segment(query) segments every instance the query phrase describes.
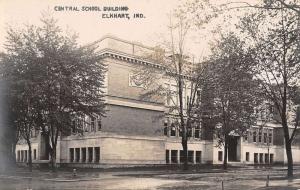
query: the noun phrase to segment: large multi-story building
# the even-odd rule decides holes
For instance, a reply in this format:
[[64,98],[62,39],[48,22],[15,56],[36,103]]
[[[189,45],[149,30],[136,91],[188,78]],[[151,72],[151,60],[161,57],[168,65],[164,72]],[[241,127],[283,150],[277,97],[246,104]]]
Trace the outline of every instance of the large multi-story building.
[[[88,124],[81,122],[84,130],[83,135],[74,131],[68,136],[58,136],[56,163],[61,165],[81,167],[103,167],[120,164],[125,165],[168,164],[180,164],[183,160],[180,129],[173,123],[167,112],[170,102],[164,98],[160,98],[144,101],[140,97],[144,90],[143,86],[134,80],[133,73],[138,65],[159,69],[162,69],[162,65],[144,57],[156,51],[155,49],[110,36],[106,36],[97,42],[99,46],[99,52],[108,68],[106,73],[105,86],[107,109],[106,117],[85,118]],[[228,151],[228,161],[250,164],[257,163],[285,163],[286,159],[282,129],[279,124],[273,123],[262,118],[261,122],[249,129],[247,135],[243,137],[233,134],[230,139]],[[189,134],[188,147],[188,161],[193,164],[203,164],[207,163],[218,164],[223,163],[223,148],[217,147],[217,142],[213,134],[205,126],[195,125]],[[33,163],[39,163],[48,162],[49,158],[44,138],[38,132],[32,136],[32,153]],[[19,163],[27,162],[28,156],[28,145],[21,140],[16,147],[16,156]],[[300,141],[296,139],[293,147],[294,163],[300,163]],[[166,78],[162,78],[160,82],[168,86],[172,90],[177,88]]]

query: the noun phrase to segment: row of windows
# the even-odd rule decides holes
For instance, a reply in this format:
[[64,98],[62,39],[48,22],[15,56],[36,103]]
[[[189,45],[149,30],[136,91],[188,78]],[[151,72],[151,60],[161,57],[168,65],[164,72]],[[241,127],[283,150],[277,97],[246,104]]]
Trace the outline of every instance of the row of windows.
[[249,138],[248,137],[252,135],[252,142],[255,142],[268,144],[272,144],[273,140],[273,131],[271,130],[264,130],[260,129],[258,130],[254,130],[251,134],[251,131],[247,133],[247,135],[245,137],[245,141],[249,141]]
[[[29,151],[27,150],[19,150],[17,151],[16,160],[18,162],[28,162],[29,160]],[[32,152],[32,159],[35,160],[37,159],[37,151],[35,148]]]
[[[166,163],[184,163],[185,159],[184,158],[184,154],[183,150],[177,151],[179,150],[166,150]],[[200,151],[188,151],[188,162],[191,163],[201,163],[202,157],[202,152]],[[179,156],[178,154],[179,152]]]
[[[177,137],[181,137],[182,135],[182,130],[180,128],[174,127],[164,127],[164,135],[166,136]],[[195,128],[191,129],[188,129],[187,134],[188,137],[192,137],[198,139],[202,138],[201,137],[201,129],[199,128]]]
[[[273,163],[274,161],[274,154],[260,153],[254,153],[254,157],[253,159],[254,163]],[[218,151],[218,161],[223,161],[223,151]],[[246,159],[245,157],[246,162],[249,162],[250,160],[250,153],[248,152],[246,152]]]
[[[171,123],[169,126],[167,121],[166,123],[165,121],[164,126],[164,135],[166,136],[177,137],[181,137],[182,135],[182,130],[179,125],[180,124]],[[200,125],[196,125],[191,128],[187,129],[187,136],[190,137],[198,138],[198,140],[201,136],[201,127]]]
[[[254,163],[273,163],[274,161],[274,154],[262,153],[254,153],[253,158]],[[249,162],[250,160],[250,153],[248,152],[246,152],[246,161]]]
[[99,163],[100,161],[100,147],[83,147],[79,148],[70,148],[69,151],[69,161],[72,163]]
[[101,117],[100,116],[96,117],[94,116],[90,116],[92,117],[77,117],[73,122],[72,129],[72,133],[76,133],[81,131],[86,132],[92,132],[101,131],[102,125]]

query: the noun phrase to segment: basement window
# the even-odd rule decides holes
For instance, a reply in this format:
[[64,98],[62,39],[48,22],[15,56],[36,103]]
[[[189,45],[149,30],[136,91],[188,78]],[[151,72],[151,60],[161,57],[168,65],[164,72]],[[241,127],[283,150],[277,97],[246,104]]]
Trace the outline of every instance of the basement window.
[[196,163],[201,163],[202,152],[200,151],[196,151]]
[[86,148],[81,148],[82,160],[83,163],[86,162]]
[[250,154],[249,152],[246,152],[246,162],[249,162]]
[[176,150],[171,150],[171,162],[173,163],[177,163],[177,155],[178,151]]
[[218,161],[223,161],[223,151],[218,151]]
[[166,150],[166,163],[170,163],[169,154],[169,150]]
[[74,148],[70,148],[69,151],[70,149],[69,153],[70,157],[70,161],[71,163],[74,162]]
[[33,157],[33,158],[35,161],[37,157],[37,153],[35,148],[33,154],[34,152]]
[[254,153],[254,163],[258,163],[258,153]]
[[88,162],[92,162],[93,160],[93,147],[88,147]]
[[188,162],[190,163],[194,163],[194,151],[188,151]]
[[270,154],[270,163],[272,164],[274,161],[274,154]]
[[185,159],[184,157],[184,153],[183,150],[180,150],[180,163],[184,163]]
[[95,162],[98,163],[100,162],[100,147],[95,147]]
[[259,155],[259,162],[262,163],[263,163],[263,155],[265,154],[261,153]]
[[265,163],[269,163],[269,156],[266,152],[265,157]]
[[75,158],[76,156],[75,160],[76,158],[75,162],[79,162],[80,158],[80,148],[76,148],[75,151]]

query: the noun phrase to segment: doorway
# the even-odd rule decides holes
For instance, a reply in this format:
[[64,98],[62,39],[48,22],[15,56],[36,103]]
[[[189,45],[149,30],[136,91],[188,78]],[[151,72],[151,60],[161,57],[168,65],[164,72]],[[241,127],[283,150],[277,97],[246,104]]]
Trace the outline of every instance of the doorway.
[[235,162],[239,161],[239,154],[238,150],[240,137],[238,136],[229,136],[228,143],[228,161]]

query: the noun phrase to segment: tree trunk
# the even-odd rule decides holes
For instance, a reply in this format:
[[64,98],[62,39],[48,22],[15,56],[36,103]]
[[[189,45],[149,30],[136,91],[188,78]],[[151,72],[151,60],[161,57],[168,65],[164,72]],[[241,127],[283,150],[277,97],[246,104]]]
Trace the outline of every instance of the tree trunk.
[[30,140],[27,140],[28,148],[29,148],[28,151],[28,167],[30,172],[32,172],[32,149]]
[[282,124],[284,133],[285,145],[287,159],[288,165],[287,176],[288,178],[292,178],[293,176],[293,158],[292,154],[291,143],[289,133],[288,125],[286,120],[286,116],[285,113],[282,121],[283,122]]
[[188,170],[188,148],[186,134],[184,139],[184,135],[183,133],[182,141],[183,153],[183,157],[184,161],[183,170]]
[[227,159],[228,155],[227,157],[228,151],[228,140],[227,136],[225,136],[224,151],[223,165],[223,169],[226,170],[228,165],[227,164]]
[[51,160],[50,158],[51,167],[52,171],[55,171],[56,167],[56,147],[52,147],[52,149],[50,154]]
[[290,141],[289,141],[285,143],[286,148],[286,152],[288,164],[287,176],[288,178],[292,178],[293,176],[293,158],[292,154],[291,145]]

